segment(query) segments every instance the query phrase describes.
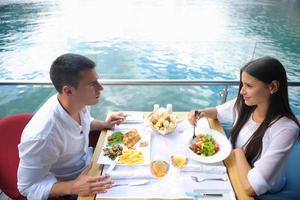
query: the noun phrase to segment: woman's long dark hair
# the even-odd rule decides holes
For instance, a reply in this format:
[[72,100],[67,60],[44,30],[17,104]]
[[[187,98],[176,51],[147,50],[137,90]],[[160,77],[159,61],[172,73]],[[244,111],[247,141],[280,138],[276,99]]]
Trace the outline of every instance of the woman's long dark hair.
[[262,151],[262,139],[268,127],[284,116],[292,120],[300,127],[299,123],[297,119],[291,110],[289,103],[288,95],[288,91],[287,80],[286,72],[283,66],[277,59],[267,56],[252,61],[246,64],[240,71],[240,80],[239,91],[235,106],[238,112],[238,118],[232,130],[231,141],[234,149],[236,146],[236,142],[240,131],[248,120],[254,110],[255,110],[256,106],[247,106],[244,101],[243,97],[240,93],[242,86],[241,78],[242,72],[246,72],[250,75],[263,82],[266,84],[270,84],[274,80],[278,81],[279,87],[277,91],[271,95],[270,102],[265,119],[254,133],[249,139],[246,145],[245,151],[245,155],[249,164],[253,166],[254,162],[259,158]]

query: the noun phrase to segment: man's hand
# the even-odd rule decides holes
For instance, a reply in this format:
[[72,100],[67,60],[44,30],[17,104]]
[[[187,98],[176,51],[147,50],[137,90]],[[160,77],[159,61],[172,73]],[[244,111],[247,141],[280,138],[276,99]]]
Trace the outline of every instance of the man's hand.
[[110,130],[114,129],[115,125],[118,125],[124,121],[126,117],[125,117],[124,113],[120,112],[115,113],[111,114],[105,122],[106,123],[105,128]]
[[89,164],[83,171],[75,180],[69,181],[56,182],[52,187],[50,192],[49,197],[54,197],[66,195],[75,194],[84,196],[91,195],[99,193],[105,193],[108,189],[112,187],[112,183],[113,183],[108,175],[104,176],[89,176],[88,173],[92,166],[92,164]]
[[96,119],[91,122],[91,126],[90,131],[99,131],[105,129],[113,130],[116,124],[118,125],[124,121],[126,117],[125,117],[124,113],[120,112],[118,112],[110,115],[106,121],[96,120]]
[[90,165],[86,167],[82,173],[73,181],[72,187],[71,194],[75,194],[83,196],[95,194],[99,193],[103,193],[107,192],[107,189],[111,188],[113,183],[110,178],[109,175],[101,176],[95,176],[95,177],[87,175],[92,166],[92,162]]

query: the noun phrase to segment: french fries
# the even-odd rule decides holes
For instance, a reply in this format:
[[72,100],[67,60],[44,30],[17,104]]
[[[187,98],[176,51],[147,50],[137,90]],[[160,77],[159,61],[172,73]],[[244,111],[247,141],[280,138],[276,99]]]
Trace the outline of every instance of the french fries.
[[142,152],[137,150],[130,149],[128,150],[123,151],[122,155],[119,158],[119,159],[118,163],[120,164],[124,164],[131,165],[140,164],[144,163],[144,156]]

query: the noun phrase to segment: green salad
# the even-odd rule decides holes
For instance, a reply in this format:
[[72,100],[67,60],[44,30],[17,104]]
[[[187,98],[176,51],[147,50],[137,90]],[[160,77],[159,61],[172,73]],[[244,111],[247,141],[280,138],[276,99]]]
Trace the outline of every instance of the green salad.
[[116,143],[122,143],[123,139],[123,133],[121,132],[114,132],[112,135],[108,136],[108,144],[109,146]]
[[200,134],[196,136],[192,141],[191,147],[192,151],[199,155],[204,156],[211,156],[215,154],[219,151],[220,147],[218,143],[216,143],[216,142],[211,135],[205,134]]

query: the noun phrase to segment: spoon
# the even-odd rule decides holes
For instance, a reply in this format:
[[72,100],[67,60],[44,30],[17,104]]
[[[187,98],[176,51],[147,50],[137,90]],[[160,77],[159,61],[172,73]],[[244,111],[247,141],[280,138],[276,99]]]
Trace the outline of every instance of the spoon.
[[143,185],[149,183],[150,180],[148,179],[138,179],[140,180],[136,180],[124,183],[117,183],[112,185],[113,187],[120,186],[126,186],[124,185],[128,186],[132,186]]

